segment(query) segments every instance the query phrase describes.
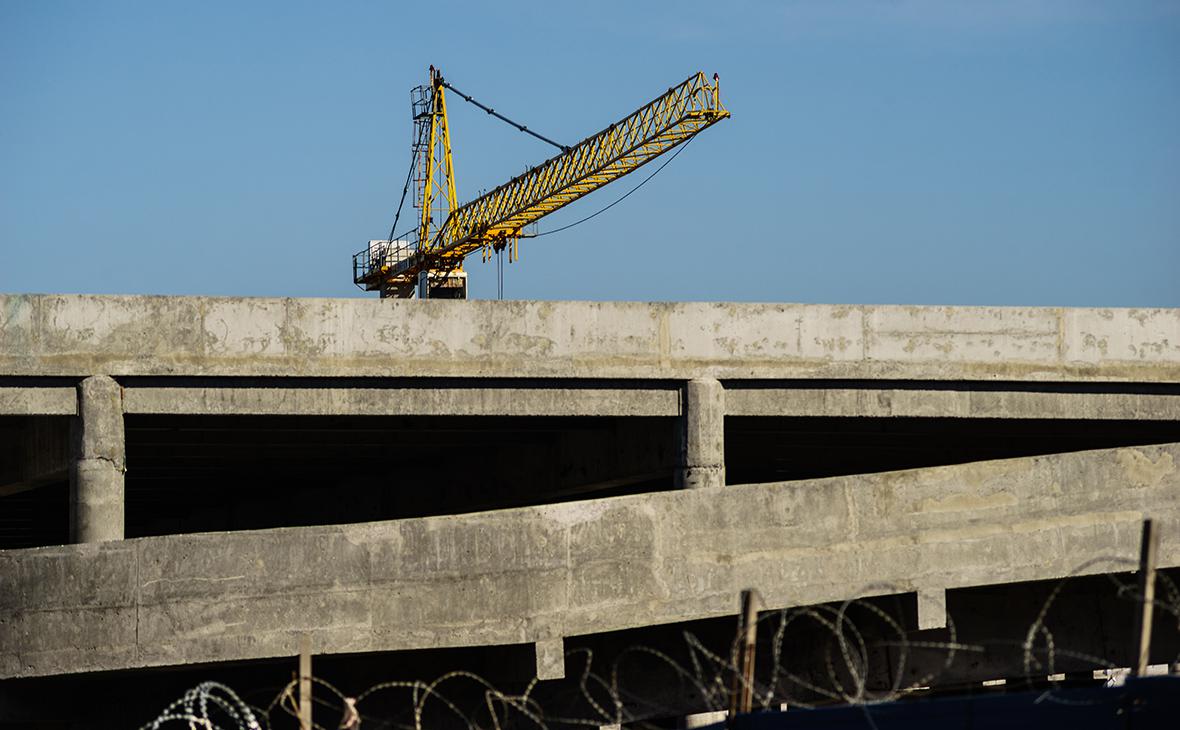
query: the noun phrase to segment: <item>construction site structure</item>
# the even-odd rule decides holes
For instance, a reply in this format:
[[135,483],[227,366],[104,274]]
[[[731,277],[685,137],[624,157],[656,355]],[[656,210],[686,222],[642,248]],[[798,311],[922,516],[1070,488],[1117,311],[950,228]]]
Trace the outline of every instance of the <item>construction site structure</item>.
[[[852,703],[877,716],[882,698],[1014,690],[1096,686],[1096,671],[1174,663],[1180,647],[1180,309],[871,306],[774,303],[513,302],[0,294],[0,727],[138,729],[196,684],[215,679],[265,708],[309,658],[317,727],[356,728],[343,712],[353,697],[364,728],[584,730],[599,727],[692,727],[686,715],[727,709],[736,650],[754,646],[753,707]],[[1156,526],[1154,604],[1135,577],[1145,517]],[[490,688],[545,709],[544,724],[518,713],[507,723],[489,709]],[[752,587],[761,598],[756,629],[734,642],[739,594]],[[279,706],[270,729],[296,727]]]
[[[432,65],[428,84],[412,90],[412,107],[415,125],[411,174],[414,185],[414,205],[419,211],[418,226],[404,238],[373,241],[353,257],[354,283],[368,291],[379,291],[383,297],[401,298],[466,295],[466,278],[460,275],[466,257],[480,251],[485,261],[504,251],[515,262],[525,228],[545,216],[634,171],[683,143],[730,114],[720,103],[718,75],[709,83],[702,72],[696,73],[631,114],[573,146],[561,145],[514,122],[457,90]],[[557,155],[462,206],[458,203],[446,100],[447,90],[561,150]]]

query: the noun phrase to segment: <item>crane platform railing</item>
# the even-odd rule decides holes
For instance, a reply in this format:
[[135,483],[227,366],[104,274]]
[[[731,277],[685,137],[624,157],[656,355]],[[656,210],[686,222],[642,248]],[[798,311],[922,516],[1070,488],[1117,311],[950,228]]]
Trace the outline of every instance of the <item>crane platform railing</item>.
[[414,255],[418,249],[416,238],[416,232],[412,232],[393,240],[371,240],[366,248],[353,255],[353,276],[355,282],[360,283],[373,271],[387,271]]

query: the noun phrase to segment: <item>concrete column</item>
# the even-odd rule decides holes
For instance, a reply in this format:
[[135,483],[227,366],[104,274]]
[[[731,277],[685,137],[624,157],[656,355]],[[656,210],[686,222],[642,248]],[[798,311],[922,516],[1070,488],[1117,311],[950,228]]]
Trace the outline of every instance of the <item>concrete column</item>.
[[696,728],[702,728],[725,722],[728,716],[728,711],[714,711],[687,715],[684,719],[684,727],[690,730]]
[[917,598],[917,621],[919,630],[946,628],[947,622],[946,591],[942,589],[921,588],[916,592]]
[[560,636],[558,638],[535,642],[536,670],[536,676],[538,680],[565,679],[564,660],[565,656],[564,641]]
[[70,476],[70,503],[71,537],[74,542],[85,543],[124,539],[124,500],[125,438],[121,387],[109,376],[92,376],[78,384],[78,414],[72,425]]
[[680,420],[680,445],[676,484],[677,488],[716,487],[725,485],[724,439],[725,392],[720,382],[714,378],[689,380],[685,388],[684,413]]

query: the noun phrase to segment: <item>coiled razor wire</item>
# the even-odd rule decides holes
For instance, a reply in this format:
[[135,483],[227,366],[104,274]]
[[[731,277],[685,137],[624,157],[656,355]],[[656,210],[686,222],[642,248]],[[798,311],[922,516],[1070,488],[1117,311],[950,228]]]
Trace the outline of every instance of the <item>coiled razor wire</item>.
[[[870,708],[933,685],[964,654],[979,655],[991,648],[1020,648],[1026,678],[1055,675],[1060,658],[1078,659],[1111,671],[1119,667],[1105,658],[1062,647],[1048,623],[1051,608],[1060,601],[1066,582],[1101,565],[1113,570],[1133,569],[1134,561],[1106,557],[1083,564],[1053,588],[1023,636],[969,643],[959,642],[953,620],[948,614],[945,641],[913,641],[896,618],[868,599],[851,599],[838,604],[764,612],[758,619],[762,636],[771,635],[769,675],[754,680],[751,689],[758,710],[838,704],[862,706],[868,727],[874,727]],[[571,726],[594,728],[623,725],[646,728],[644,718],[683,713],[684,707],[668,707],[628,689],[628,668],[653,659],[686,688],[693,691],[707,711],[727,710],[732,690],[746,685],[739,667],[739,642],[736,636],[727,655],[717,653],[688,631],[681,634],[688,657],[681,662],[659,648],[637,645],[619,652],[605,674],[593,672],[594,654],[589,648],[574,648],[566,653],[571,678],[577,681],[577,693],[591,712],[578,718],[547,711],[535,694],[539,680],[531,680],[521,693],[503,692],[487,679],[468,671],[450,671],[432,680],[378,682],[354,697],[319,677],[310,678],[319,689],[312,701],[335,720],[315,727],[354,730],[378,728],[431,729],[428,713],[441,713],[469,730]],[[202,682],[166,707],[144,730],[180,724],[207,730],[254,730],[273,727],[280,717],[298,718],[297,679],[286,684],[265,708],[251,707],[224,684]],[[828,636],[821,664],[824,677],[801,676],[787,668],[787,648],[793,627],[819,628]],[[1155,607],[1173,621],[1180,634],[1180,588],[1164,573],[1158,573]],[[870,685],[870,655],[875,648],[897,653],[889,662],[890,685],[874,690]],[[403,708],[394,719],[364,714],[365,703],[389,694],[405,696]],[[943,652],[936,669],[906,681],[907,669],[915,652]],[[1135,583],[1107,573],[1118,598],[1141,603]],[[483,702],[468,711],[447,694],[461,688],[469,698],[472,686]],[[853,612],[872,619],[873,629],[885,628],[885,638],[876,638],[854,619]],[[902,592],[901,586],[869,585],[860,594],[881,596],[882,591]],[[1049,688],[1037,701],[1077,704]]]
[[231,688],[217,682],[206,681],[185,692],[183,696],[166,707],[154,721],[143,726],[143,730],[154,730],[172,722],[186,723],[192,728],[203,728],[209,730],[233,729],[244,730],[257,730],[261,727],[252,710]]

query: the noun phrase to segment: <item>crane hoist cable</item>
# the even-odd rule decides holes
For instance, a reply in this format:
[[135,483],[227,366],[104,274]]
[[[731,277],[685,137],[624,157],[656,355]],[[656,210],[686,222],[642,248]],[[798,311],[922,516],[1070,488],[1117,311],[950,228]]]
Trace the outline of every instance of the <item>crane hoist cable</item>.
[[[624,200],[652,179],[677,157],[691,142],[694,137],[690,137],[663,163],[647,177],[619,198],[590,215],[569,224],[544,232],[528,235],[529,238],[538,238],[567,230],[586,222],[609,210]],[[561,149],[568,150],[568,146],[557,143],[499,114],[458,90],[448,83],[444,83],[445,87],[457,93],[467,101],[510,124],[518,129]],[[390,240],[395,240],[394,234],[404,203],[417,159],[417,151],[415,150],[403,189],[390,234]],[[497,273],[502,291],[502,266]]]
[[410,167],[407,173],[406,179],[396,212],[394,220],[390,230],[389,239],[391,241],[396,240],[395,233],[404,203],[410,184],[413,179],[413,174],[418,160],[417,149],[415,149],[412,155],[411,160]]
[[691,143],[694,138],[690,137],[676,149],[674,153],[655,170],[633,188],[608,205],[589,215],[572,223],[547,231],[535,234],[529,237],[537,238],[564,231],[586,222],[611,209],[642,187],[666,167]]
[[530,129],[526,126],[518,123],[497,112],[493,109],[481,103],[470,96],[465,94],[450,84],[444,81],[442,85],[446,88],[454,92],[466,101],[470,103],[491,115],[505,122],[521,131],[530,135],[555,147],[564,152],[570,150],[569,146],[558,143]]
[[[567,148],[520,125],[450,86],[432,65],[429,84],[413,89],[412,105],[415,127],[414,160],[410,175],[416,183],[415,205],[420,211],[419,227],[405,238],[374,242],[353,257],[354,282],[366,290],[379,290],[383,297],[425,296],[430,291],[432,278],[446,277],[461,269],[465,257],[482,250],[484,261],[507,250],[510,263],[517,258],[519,239],[526,236],[524,229],[541,218],[630,173],[676,147],[676,153],[638,186],[590,218],[620,202],[661,171],[697,133],[731,115],[720,103],[718,76],[710,84],[700,71],[622,119],[573,146]],[[448,89],[517,128],[562,149],[562,152],[462,206],[458,205],[445,97]]]
[[[466,101],[515,128],[555,147],[563,151],[568,151],[569,147],[554,141],[530,129],[525,125],[520,124],[499,113],[444,81],[443,86],[457,94]],[[390,233],[389,240],[395,240],[395,233],[409,188],[418,158],[418,145],[415,145],[406,179]]]

